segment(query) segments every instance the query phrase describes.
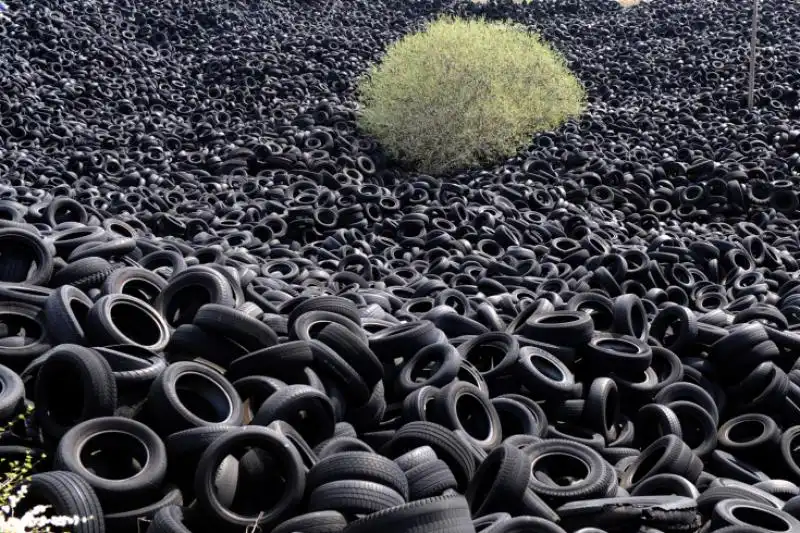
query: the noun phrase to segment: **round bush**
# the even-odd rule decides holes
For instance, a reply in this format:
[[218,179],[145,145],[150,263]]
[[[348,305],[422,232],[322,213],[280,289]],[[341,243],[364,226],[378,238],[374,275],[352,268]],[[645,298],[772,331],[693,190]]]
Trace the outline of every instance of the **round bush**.
[[424,172],[436,173],[468,167],[513,154],[533,133],[556,128],[568,118],[578,115],[584,106],[585,93],[580,82],[568,69],[562,56],[537,36],[523,27],[502,23],[444,17],[429,24],[421,31],[409,35],[390,45],[382,61],[370,69],[359,82],[361,109],[358,122],[364,131],[374,136],[392,156],[415,165]]

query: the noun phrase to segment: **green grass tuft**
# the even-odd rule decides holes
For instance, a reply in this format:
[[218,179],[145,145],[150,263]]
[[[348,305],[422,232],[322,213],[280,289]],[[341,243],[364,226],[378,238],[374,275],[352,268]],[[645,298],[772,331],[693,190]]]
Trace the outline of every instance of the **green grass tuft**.
[[374,136],[393,157],[411,163],[423,172],[438,173],[470,167],[512,155],[537,132],[555,129],[568,118],[578,116],[585,105],[585,92],[580,82],[568,69],[562,56],[536,35],[519,26],[503,23],[443,17],[427,25],[424,30],[407,36],[389,46],[382,61],[371,68],[359,83],[360,112],[359,124],[364,131]]

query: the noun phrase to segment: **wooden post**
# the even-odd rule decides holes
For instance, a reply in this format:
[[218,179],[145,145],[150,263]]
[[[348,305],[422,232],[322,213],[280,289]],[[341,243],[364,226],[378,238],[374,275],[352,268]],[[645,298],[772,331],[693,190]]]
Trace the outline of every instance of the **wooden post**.
[[749,77],[748,100],[748,109],[752,110],[753,106],[756,64],[756,54],[759,18],[759,0],[753,0],[752,17],[752,23],[750,47],[750,66]]

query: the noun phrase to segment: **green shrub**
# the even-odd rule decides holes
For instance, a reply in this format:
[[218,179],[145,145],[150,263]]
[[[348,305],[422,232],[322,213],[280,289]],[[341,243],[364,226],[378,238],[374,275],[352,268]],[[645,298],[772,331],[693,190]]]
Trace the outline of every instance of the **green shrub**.
[[376,138],[392,156],[416,165],[421,171],[435,173],[464,168],[511,155],[536,132],[554,129],[568,118],[579,115],[585,103],[585,93],[578,79],[567,68],[563,58],[536,35],[519,26],[482,20],[467,20],[445,17],[428,24],[424,30],[407,36],[389,46],[381,63],[372,67],[359,82],[360,113],[359,122],[362,129]]

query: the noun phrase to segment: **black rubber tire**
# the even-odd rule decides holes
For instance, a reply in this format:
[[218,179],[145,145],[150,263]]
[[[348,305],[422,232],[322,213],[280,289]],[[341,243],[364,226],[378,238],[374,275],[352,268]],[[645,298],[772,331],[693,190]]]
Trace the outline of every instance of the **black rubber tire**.
[[[528,486],[547,503],[556,506],[575,500],[603,497],[616,482],[614,471],[598,452],[588,447],[571,441],[558,439],[548,439],[525,448],[524,452],[531,464],[531,474]],[[560,476],[564,476],[570,482],[562,483]],[[561,461],[556,460],[560,455]]]
[[9,302],[22,303],[35,306],[36,307],[43,308],[48,297],[52,294],[53,290],[47,287],[39,286],[28,283],[0,282],[0,301]]
[[517,516],[505,521],[502,521],[485,530],[486,533],[566,533],[566,531],[554,522],[537,517],[529,516]]
[[475,533],[484,533],[492,527],[512,518],[510,514],[501,512],[502,513],[493,513],[476,518],[473,521],[473,526],[475,529]]
[[[260,426],[247,426],[228,433],[215,440],[204,452],[198,464],[194,486],[198,504],[209,517],[229,527],[245,528],[251,526],[265,528],[270,528],[288,517],[301,501],[305,488],[305,476],[301,458],[289,441],[276,432]],[[250,446],[268,453],[274,465],[281,465],[281,475],[285,481],[281,496],[270,509],[261,509],[259,514],[253,516],[240,514],[224,507],[219,500],[213,483],[218,467],[224,458],[232,452],[246,446]]]
[[451,493],[443,496],[421,500],[378,512],[352,522],[344,529],[343,533],[373,533],[377,532],[388,533],[438,533],[471,533],[473,529],[468,503],[463,496]]
[[336,511],[319,511],[304,514],[288,519],[273,529],[271,533],[341,533],[347,525],[347,521],[343,515]]
[[712,416],[715,426],[719,423],[719,409],[713,397],[705,390],[701,387],[693,383],[683,381],[674,383],[663,388],[655,397],[655,402],[660,404],[667,405],[677,401],[689,401],[697,404],[703,408]]
[[783,463],[791,475],[791,479],[800,479],[800,450],[798,450],[798,440],[800,437],[800,426],[793,426],[785,431],[781,437],[780,444],[780,452]]
[[361,405],[353,405],[347,407],[344,418],[355,427],[359,431],[365,431],[379,428],[384,420],[387,419],[383,426],[389,426],[400,421],[399,412],[392,416],[387,416],[387,412],[388,406],[386,400],[383,381],[379,381],[373,389],[368,401]]
[[637,485],[631,492],[631,496],[644,496],[673,495],[682,496],[697,500],[700,495],[700,493],[696,486],[683,477],[673,474],[657,474],[647,478]]
[[328,510],[336,510],[346,517],[352,519],[360,515],[368,515],[383,510],[402,505],[406,502],[402,495],[396,491],[384,485],[368,481],[354,480],[341,480],[327,483],[316,488],[310,493],[308,507],[309,512]]
[[[16,371],[20,372],[35,359],[51,349],[52,340],[48,336],[40,308],[34,305],[14,302],[0,302],[0,322],[5,325],[5,332],[0,338],[0,363]],[[24,328],[26,336],[18,335]]]
[[[698,335],[698,328],[697,319],[694,314],[689,308],[673,304],[663,307],[650,324],[650,336],[659,341],[663,347],[677,353],[681,353],[694,342]],[[671,338],[666,338],[666,333],[670,328],[675,332]],[[676,322],[680,327],[675,327]]]
[[306,472],[314,466],[319,460],[319,458],[300,433],[291,425],[281,420],[277,420],[267,425],[267,429],[271,430],[283,437],[291,444],[298,453],[302,461]]
[[721,448],[743,459],[750,461],[759,461],[780,453],[781,437],[781,430],[773,418],[763,414],[753,413],[738,416],[730,419],[721,426],[718,431],[718,441]]
[[313,364],[314,358],[310,343],[303,341],[290,341],[266,348],[251,352],[232,361],[226,370],[226,376],[231,382],[254,375],[269,376],[291,381],[298,378],[305,368]]
[[209,303],[201,306],[193,318],[193,324],[212,334],[226,337],[250,352],[278,345],[278,336],[268,325],[230,306],[222,304]]
[[786,501],[796,496],[800,495],[800,486],[799,486],[792,482],[784,479],[772,479],[768,481],[756,483],[753,487],[764,491],[784,501]]
[[[747,500],[728,499],[720,502],[714,507],[711,519],[711,528],[718,529],[733,525],[742,525],[769,531],[793,531],[800,530],[800,521],[787,513],[765,504]],[[747,516],[747,521],[743,520],[742,515]]]
[[119,264],[115,265],[105,259],[98,257],[87,257],[71,262],[53,274],[50,280],[49,285],[55,289],[64,285],[71,285],[81,290],[86,291],[100,287],[109,275],[116,269],[122,267]]
[[604,372],[619,373],[623,375],[636,375],[646,370],[652,363],[652,348],[643,342],[633,337],[620,335],[595,333],[584,349],[586,359],[590,366]]
[[53,291],[44,303],[43,314],[44,323],[47,328],[49,336],[56,342],[60,344],[70,344],[87,345],[86,333],[84,329],[87,325],[88,313],[95,303],[80,290],[70,285],[65,285]]
[[285,383],[277,379],[261,375],[256,375],[248,377],[240,378],[232,383],[243,402],[243,407],[247,407],[245,417],[247,421],[251,420],[254,414],[266,399],[277,391],[287,386]]
[[14,416],[21,412],[24,407],[25,388],[22,380],[17,373],[4,366],[0,365],[0,424],[5,424]]
[[137,405],[145,398],[152,383],[167,366],[167,361],[150,350],[144,349],[134,345],[114,345],[107,347],[99,347],[94,350],[107,361],[112,370],[112,374],[117,385],[119,406]]
[[183,324],[191,324],[199,308],[208,303],[213,303],[233,308],[235,304],[235,295],[227,278],[219,272],[207,266],[201,265],[196,265],[185,269],[170,278],[167,285],[158,296],[153,306],[171,327],[175,328]]
[[334,433],[333,437],[348,437],[357,438],[358,434],[356,430],[350,423],[346,422],[337,422],[335,426]]
[[325,311],[341,315],[355,324],[360,325],[360,316],[357,308],[353,302],[345,298],[334,296],[319,296],[321,297],[311,298],[300,303],[293,308],[288,316],[288,331],[292,331],[297,318],[307,312],[314,311]]
[[137,298],[151,305],[154,304],[159,294],[164,290],[167,285],[167,281],[162,277],[147,269],[135,267],[124,267],[116,270],[109,275],[104,282],[101,288],[101,292],[105,295],[121,293]]
[[712,485],[707,489],[697,498],[698,508],[701,514],[709,519],[715,506],[722,501],[733,499],[742,499],[764,504],[774,508],[781,508],[780,501],[777,501],[778,506],[775,505],[774,498],[770,495],[757,490],[753,490],[749,485],[741,484],[743,485]]
[[458,346],[458,352],[463,360],[469,361],[480,373],[482,377],[488,382],[506,374],[512,369],[518,358],[520,347],[517,338],[507,333],[495,332],[490,332],[475,336]]
[[674,435],[682,439],[683,437],[680,421],[671,408],[661,404],[651,403],[641,407],[637,413],[635,425],[636,431],[635,435],[638,444],[642,447],[647,447],[659,438],[665,435]]
[[310,311],[298,316],[289,330],[289,340],[303,340],[307,341],[316,340],[318,333],[324,328],[323,324],[327,325],[333,323],[339,324],[349,330],[363,340],[367,340],[365,333],[360,328],[359,323],[351,320],[340,314],[324,311]]
[[543,437],[546,433],[549,425],[547,417],[542,407],[537,402],[526,396],[519,394],[505,394],[497,397],[498,398],[509,399],[519,403],[526,407],[536,420],[536,430],[530,435],[538,437]]
[[400,467],[403,472],[407,472],[411,469],[429,462],[439,460],[434,450],[429,446],[425,445],[413,449],[394,459],[394,462]]
[[182,324],[172,331],[169,342],[165,350],[166,359],[171,363],[184,360],[204,359],[224,369],[228,368],[231,362],[248,354],[245,348],[229,339],[206,331],[193,324]]
[[546,313],[535,313],[526,320],[519,330],[521,334],[531,339],[546,343],[577,348],[587,344],[594,333],[594,324],[590,315],[582,311],[553,311]]
[[766,481],[770,479],[768,475],[753,465],[745,461],[739,459],[727,452],[717,449],[706,459],[707,463],[707,470],[713,474],[721,478],[728,478],[751,485],[762,481]]
[[193,509],[189,509],[173,505],[169,505],[156,512],[151,523],[145,533],[193,533],[200,530],[194,527],[201,525],[207,525],[206,520],[202,517]]
[[519,380],[531,393],[534,398],[546,400],[562,400],[570,397],[574,394],[575,380],[574,375],[564,363],[550,353],[542,349],[531,346],[525,346],[520,350],[515,370]]
[[436,328],[432,322],[425,320],[401,323],[382,330],[369,336],[369,346],[382,362],[386,363],[398,358],[405,360],[411,357],[424,347],[442,340],[442,332]]
[[456,437],[451,430],[434,423],[418,421],[407,423],[397,431],[380,451],[384,455],[391,458],[398,457],[413,449],[426,445],[431,447],[435,452],[438,458],[444,461],[452,471],[458,482],[460,491],[465,490],[475,472],[475,463],[469,448]]
[[278,390],[263,402],[254,416],[250,424],[255,425],[267,426],[274,421],[281,420],[290,424],[300,433],[309,445],[314,446],[332,437],[335,429],[335,421],[333,407],[329,398],[321,392],[311,387],[303,385],[289,385]]
[[[47,285],[53,272],[54,264],[53,257],[44,240],[32,232],[19,228],[2,228],[0,232],[0,248],[6,251],[0,270],[0,281],[5,282],[24,283],[32,285]],[[26,257],[20,257],[20,252],[24,252]],[[31,269],[32,264],[36,265],[36,269]]]
[[746,377],[749,372],[765,360],[763,352],[757,357],[753,357],[754,348],[760,344],[769,341],[769,337],[763,325],[756,323],[747,323],[728,328],[729,334],[713,344],[709,351],[709,358],[714,364],[719,373],[719,377],[723,382],[734,383]]
[[502,429],[499,417],[489,397],[472,384],[456,381],[442,388],[433,399],[431,410],[432,421],[450,429],[464,431],[473,444],[484,450],[490,450],[497,446],[502,440]]
[[170,435],[164,440],[168,458],[168,479],[178,484],[186,497],[187,501],[193,496],[194,475],[199,460],[203,453],[216,439],[237,428],[237,426],[201,426],[177,432]]
[[436,459],[435,460],[423,463],[409,469],[405,473],[408,482],[409,492],[409,501],[419,500],[432,497],[439,496],[449,489],[457,489],[457,482],[446,463],[440,460]]
[[405,501],[409,500],[409,484],[403,472],[397,464],[389,459],[374,453],[364,452],[342,452],[320,460],[309,472],[307,478],[307,490],[311,491],[324,484],[335,481],[348,480],[355,480],[368,481],[380,484],[392,489],[402,495]]
[[363,441],[355,437],[342,436],[338,437],[334,437],[323,442],[313,449],[319,460],[339,453],[348,452],[361,452],[376,453],[371,447]]
[[402,403],[402,414],[404,422],[419,421],[431,421],[431,411],[434,400],[441,390],[431,385],[425,385],[406,395]]
[[167,345],[170,336],[168,326],[166,322],[153,307],[141,300],[124,294],[112,294],[100,298],[89,311],[86,320],[86,327],[88,339],[96,345],[101,346],[120,344],[136,345],[157,352],[162,352]]
[[524,509],[523,500],[531,477],[530,468],[530,461],[522,451],[515,447],[503,444],[491,451],[481,464],[471,481],[465,495],[470,507],[473,518],[496,512],[509,512],[513,514],[520,514]]
[[[89,484],[79,475],[66,471],[50,471],[32,475],[28,484],[28,493],[29,501],[45,502],[52,506],[51,513],[58,516],[81,517],[91,518],[84,523],[80,523],[69,528],[72,533],[106,533],[106,528],[103,509],[95,492]],[[26,499],[22,500],[16,510],[16,514],[23,515],[26,510]]]
[[355,333],[347,327],[337,323],[332,323],[322,328],[316,339],[330,347],[355,369],[366,385],[372,390],[383,377],[383,366],[371,349],[363,336]]
[[34,400],[37,407],[35,415],[44,435],[48,438],[58,440],[72,427],[81,422],[113,415],[117,405],[117,389],[111,368],[107,361],[93,350],[72,344],[63,344],[48,352],[39,370],[35,385]]
[[699,525],[697,518],[697,506],[695,501],[689,498],[677,496],[627,496],[570,502],[556,509],[561,519],[560,525],[570,532],[590,525],[612,531],[642,531],[642,526],[649,526],[659,530],[679,531],[696,529]]
[[[146,406],[151,424],[160,434],[166,435],[194,427],[218,425],[241,425],[243,417],[243,409],[241,400],[235,388],[221,375],[204,364],[189,362],[179,362],[169,365],[152,383],[147,399]],[[188,377],[193,380],[188,383],[179,384],[180,379]],[[183,401],[190,401],[189,407]],[[180,399],[183,394],[185,400]]]
[[334,381],[336,387],[351,401],[356,405],[362,405],[369,400],[372,390],[367,387],[366,383],[356,370],[341,357],[335,350],[316,340],[311,340],[310,344],[314,359],[314,368],[323,379],[330,379]]
[[673,435],[665,435],[654,442],[644,450],[622,474],[620,478],[620,486],[626,489],[634,489],[639,482],[658,473],[670,473],[682,476],[692,482],[696,481],[703,469],[703,463],[682,440]]
[[717,427],[711,414],[701,406],[695,403],[687,401],[677,401],[666,404],[679,419],[682,430],[682,439],[699,458],[704,459],[716,449],[718,443],[717,438]]
[[787,513],[796,518],[800,518],[800,496],[795,496],[787,501],[782,508],[783,511]]
[[618,334],[631,336],[642,340],[646,340],[649,334],[650,324],[643,304],[640,298],[633,294],[624,294],[613,299],[612,307],[612,327],[611,332]]
[[505,440],[514,435],[532,436],[536,434],[540,431],[538,419],[535,416],[524,404],[514,399],[503,397],[498,397],[491,400],[492,404],[498,415],[503,436]]
[[162,492],[162,497],[156,501],[142,507],[115,513],[105,513],[105,520],[107,528],[111,531],[122,533],[139,533],[148,523],[152,522],[154,515],[165,507],[174,505],[179,506],[183,505],[183,496],[180,490],[174,486],[167,486]]
[[[412,392],[425,386],[442,387],[452,382],[458,374],[462,360],[458,351],[449,343],[437,343],[425,347],[420,350],[407,362],[403,366],[397,376],[395,389],[398,395],[405,398]],[[439,363],[432,375],[426,375],[423,380],[418,377],[430,363]]]
[[585,407],[582,414],[586,427],[602,435],[607,443],[613,442],[618,436],[617,427],[620,417],[620,397],[616,383],[609,377],[598,377],[591,382],[585,401]]
[[[56,468],[78,474],[92,486],[103,503],[105,512],[121,511],[152,502],[161,487],[167,473],[167,452],[164,444],[157,434],[143,424],[123,417],[99,417],[79,423],[67,431],[59,443],[54,460]],[[92,453],[92,463],[87,464],[85,455],[89,441],[98,440],[103,445],[95,449],[102,453],[110,453],[97,462],[96,455]],[[140,470],[132,475],[121,477],[132,462],[133,458],[138,463]],[[122,460],[123,456],[128,460],[128,467]],[[109,476],[103,476],[101,472],[109,472]],[[123,468],[119,472],[114,468]]]
[[605,295],[594,292],[582,292],[574,295],[567,303],[567,309],[573,311],[582,311],[588,314],[592,319],[594,325],[594,329],[598,331],[609,331],[613,326],[613,301]]

